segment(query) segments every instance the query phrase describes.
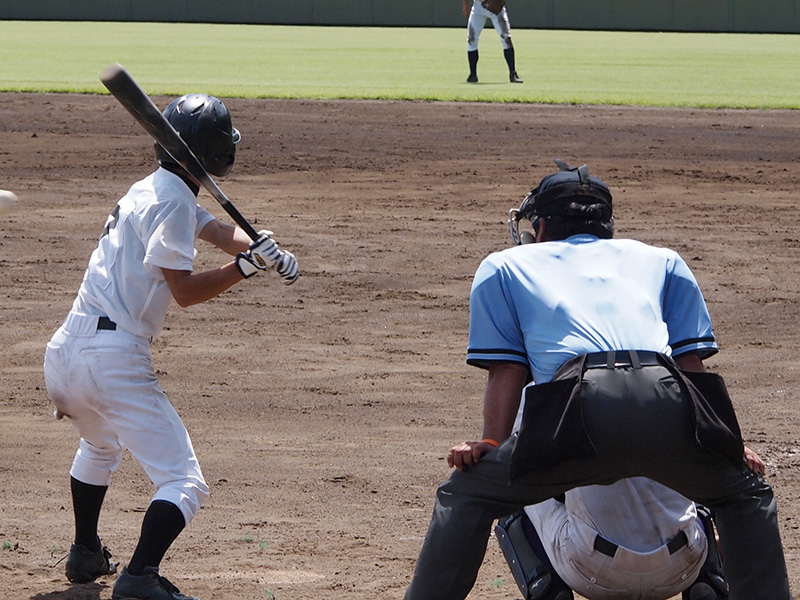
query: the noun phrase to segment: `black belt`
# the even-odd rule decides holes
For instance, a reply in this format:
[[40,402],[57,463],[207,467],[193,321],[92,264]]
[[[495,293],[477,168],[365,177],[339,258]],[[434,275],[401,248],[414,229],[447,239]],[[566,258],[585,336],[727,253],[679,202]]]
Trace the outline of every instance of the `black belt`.
[[104,316],[100,316],[98,320],[97,326],[97,330],[116,330],[117,326],[115,322],[111,321],[108,317]]
[[[602,537],[598,534],[595,538],[594,545],[594,550],[608,556],[613,558],[619,546]],[[673,554],[688,544],[688,539],[684,531],[680,531],[675,537],[666,544],[668,550],[670,555]]]
[[653,351],[629,350],[623,350],[619,351],[614,351],[590,353],[586,355],[585,366],[586,369],[605,368],[611,369],[623,367],[631,367],[635,369],[645,366],[658,366],[663,364],[658,358],[663,355]]

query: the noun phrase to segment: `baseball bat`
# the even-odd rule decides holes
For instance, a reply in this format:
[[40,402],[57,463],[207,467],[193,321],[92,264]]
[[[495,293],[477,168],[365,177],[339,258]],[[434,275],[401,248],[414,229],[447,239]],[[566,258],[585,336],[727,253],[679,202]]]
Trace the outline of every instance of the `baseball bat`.
[[240,228],[254,241],[260,237],[253,227],[238,210],[217,185],[185,142],[147,95],[119,63],[110,64],[102,73],[100,80],[109,91],[134,118],[169,154],[177,162],[212,195]]

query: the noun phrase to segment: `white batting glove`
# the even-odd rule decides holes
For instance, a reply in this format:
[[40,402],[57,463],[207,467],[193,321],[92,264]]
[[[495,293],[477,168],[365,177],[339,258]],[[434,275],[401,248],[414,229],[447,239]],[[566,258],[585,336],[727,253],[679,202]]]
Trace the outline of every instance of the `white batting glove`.
[[255,241],[250,244],[248,253],[255,262],[258,268],[264,269],[276,266],[280,257],[280,251],[277,244],[271,237],[273,234],[271,231],[263,230],[258,232],[260,237]]
[[248,251],[247,253],[239,253],[235,259],[235,263],[238,269],[244,278],[248,278],[256,274],[259,270],[264,271],[267,267],[260,266]]
[[276,272],[283,278],[286,285],[290,285],[296,281],[299,275],[297,260],[291,252],[284,250],[280,250],[280,256],[275,266]]

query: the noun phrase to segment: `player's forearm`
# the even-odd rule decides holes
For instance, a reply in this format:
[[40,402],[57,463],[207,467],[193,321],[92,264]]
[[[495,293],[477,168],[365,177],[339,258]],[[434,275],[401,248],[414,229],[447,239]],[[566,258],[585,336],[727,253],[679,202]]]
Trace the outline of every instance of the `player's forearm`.
[[173,297],[178,305],[184,308],[210,300],[242,280],[243,276],[233,261],[222,267],[199,273],[193,273],[186,271],[176,271],[165,269],[163,271]]
[[240,252],[245,252],[252,241],[246,233],[240,228],[233,225],[216,220],[209,223],[200,233],[199,238],[214,245],[230,255],[234,256]]

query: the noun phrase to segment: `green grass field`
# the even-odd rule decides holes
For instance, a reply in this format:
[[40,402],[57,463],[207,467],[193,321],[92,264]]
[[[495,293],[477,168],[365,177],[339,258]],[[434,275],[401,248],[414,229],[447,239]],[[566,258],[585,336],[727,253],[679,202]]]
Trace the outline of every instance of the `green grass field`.
[[509,84],[498,36],[490,26],[483,32],[480,43],[479,84],[466,84],[466,28],[361,28],[101,22],[44,22],[0,21],[0,91],[73,92],[106,93],[97,76],[108,63],[120,62],[149,94],[175,94],[198,90],[226,97],[344,98],[407,99],[439,101],[482,101],[750,108],[800,108],[800,35],[603,32],[517,29],[513,31],[519,73],[526,81],[521,85]]

